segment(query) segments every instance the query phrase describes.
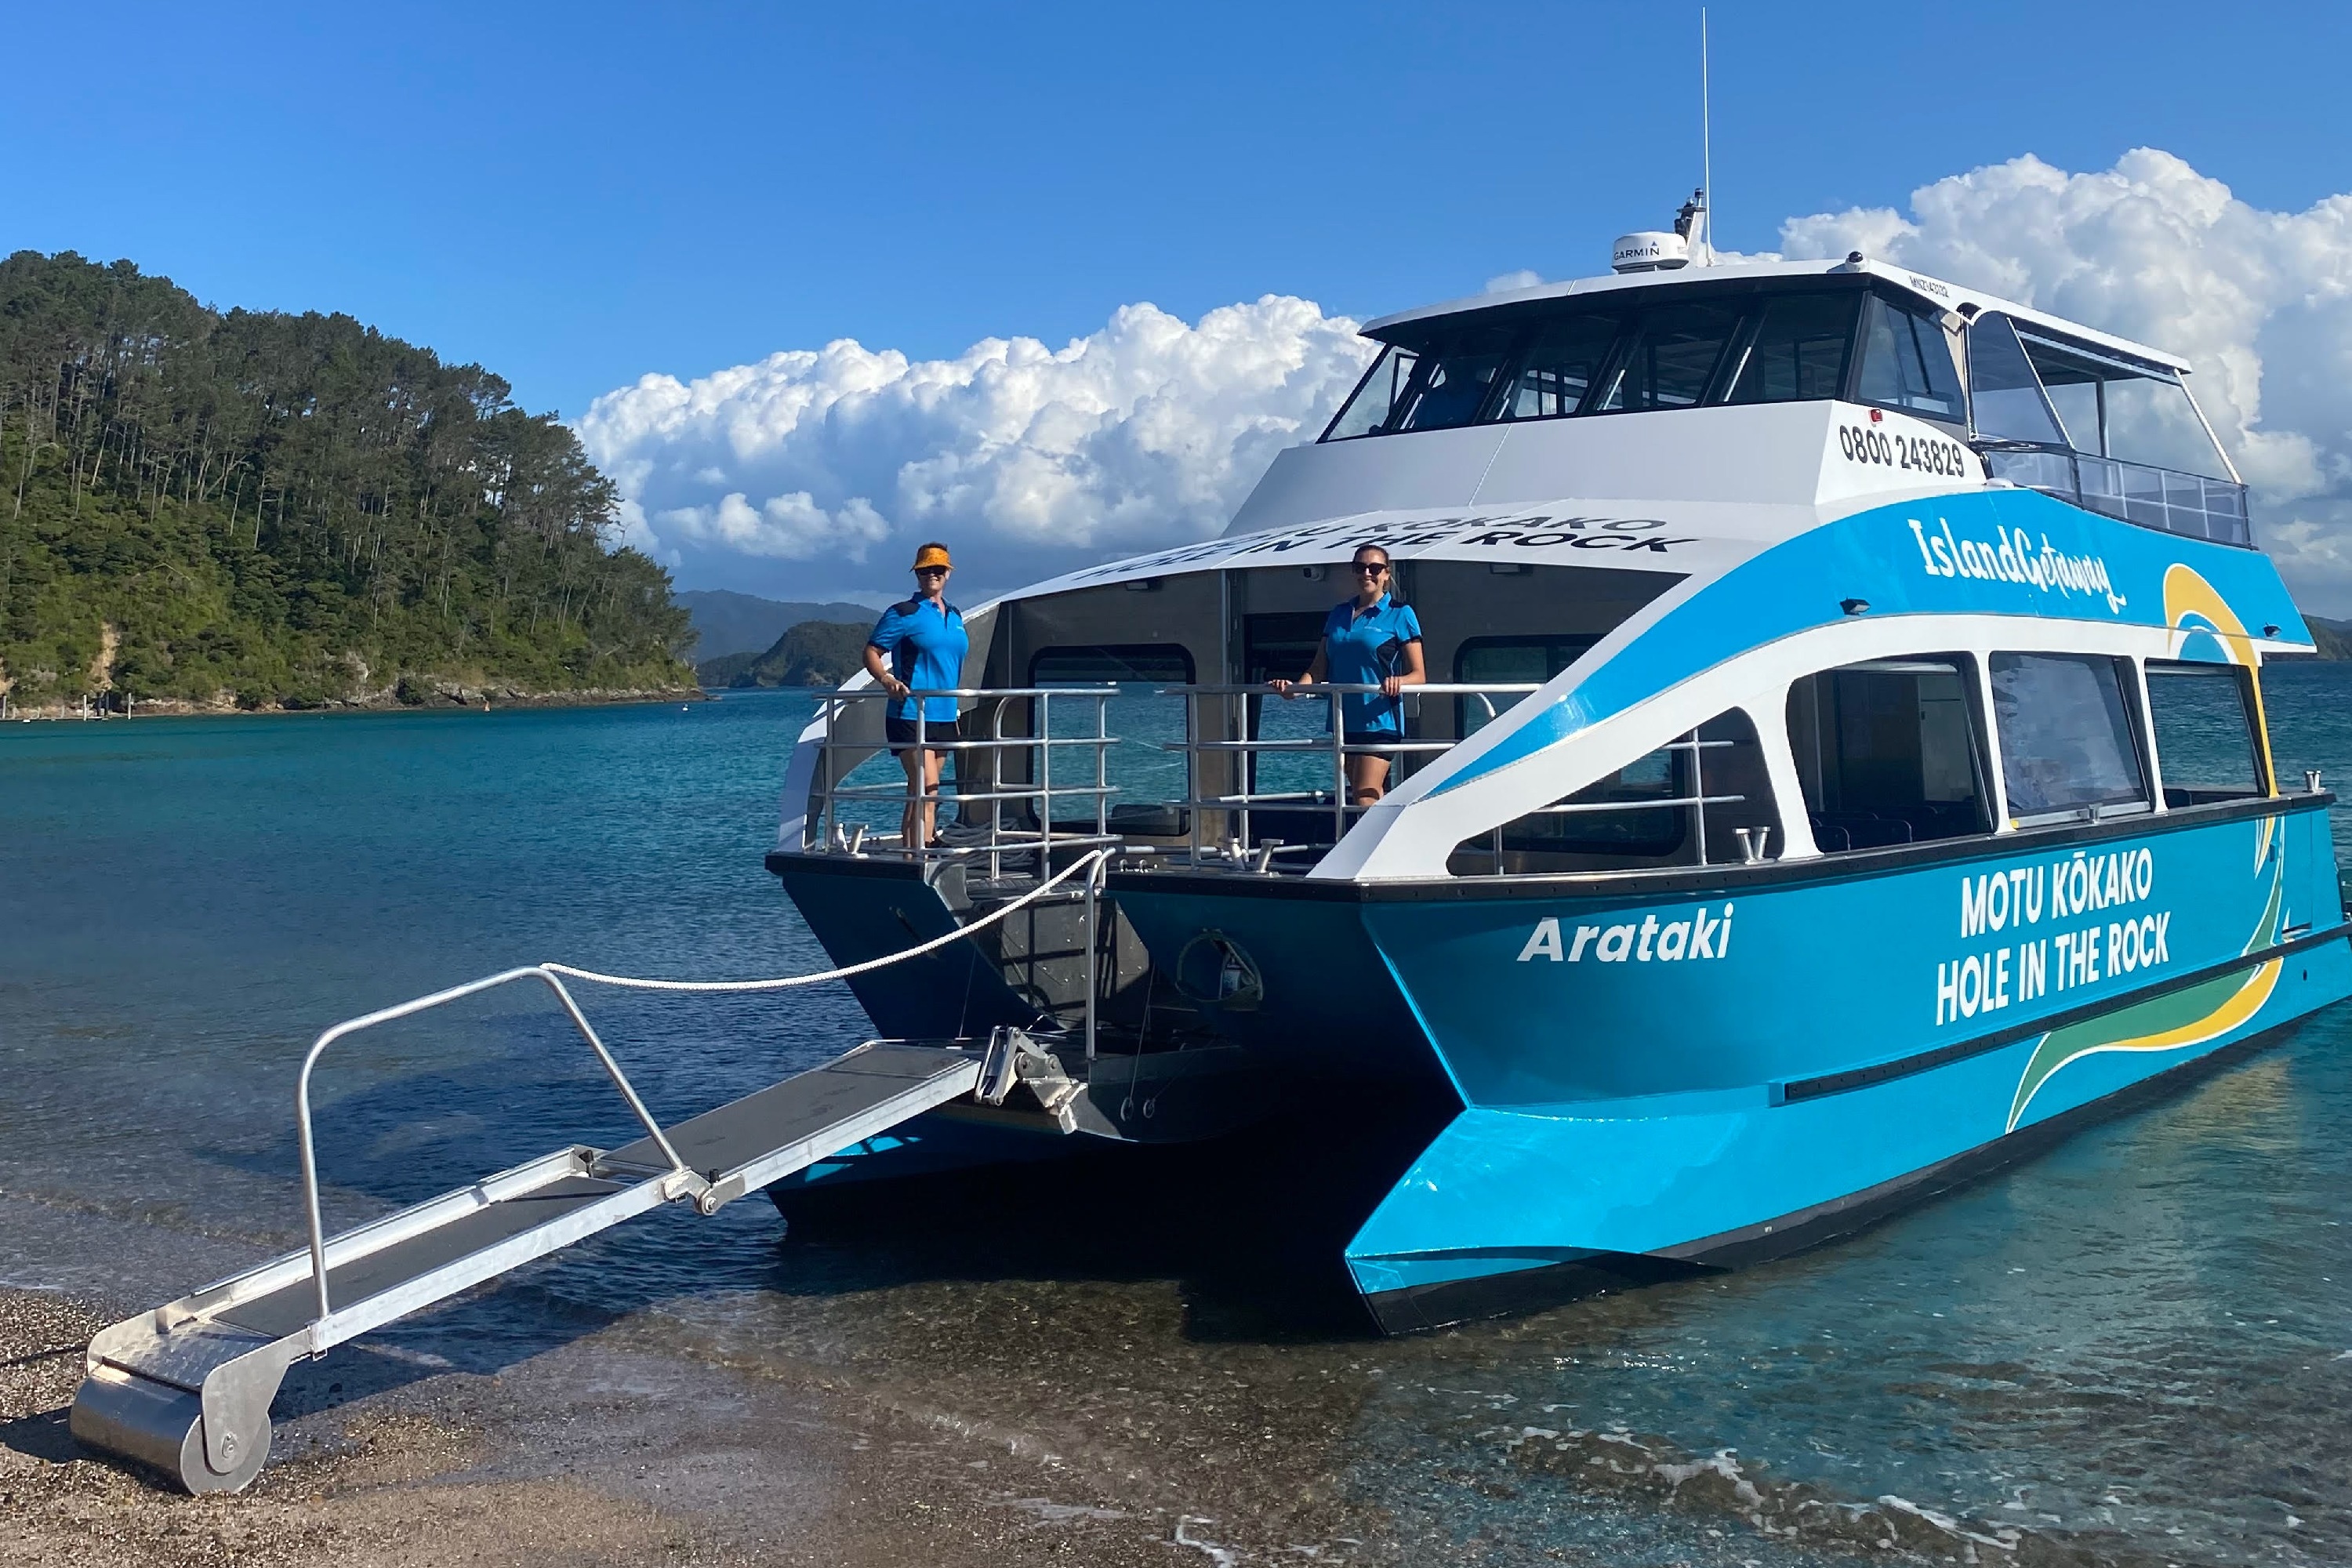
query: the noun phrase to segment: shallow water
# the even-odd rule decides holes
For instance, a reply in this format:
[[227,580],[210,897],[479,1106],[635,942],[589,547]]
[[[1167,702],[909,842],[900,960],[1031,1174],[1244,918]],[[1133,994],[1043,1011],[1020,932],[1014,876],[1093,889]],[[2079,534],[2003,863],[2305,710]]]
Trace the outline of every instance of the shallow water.
[[[1890,1550],[1934,1560],[2308,1563],[2352,1562],[2352,1447],[2339,1413],[2352,1398],[2352,1008],[2336,1007],[2190,1091],[1847,1241],[1782,1263],[1407,1342],[1266,1327],[1213,1265],[1218,1234],[1150,1201],[1080,1196],[1033,1176],[997,1235],[986,1224],[860,1210],[779,1243],[767,1205],[642,1221],[484,1299],[394,1331],[383,1342],[420,1363],[489,1367],[598,1326],[758,1370],[764,1357],[816,1361],[1064,1444],[1188,1478],[1244,1554],[1320,1541],[1348,1507],[1384,1509],[1392,1540],[1363,1553],[1518,1562],[1551,1550],[1607,1563],[1810,1563]],[[549,957],[634,973],[748,976],[822,967],[822,956],[761,868],[784,758],[809,703],[800,693],[734,693],[715,703],[597,710],[5,725],[0,738],[0,1282],[146,1297],[186,1287],[189,1249],[234,1260],[297,1236],[289,1068],[323,1023],[508,964]],[[350,1041],[320,1071],[322,1165],[346,1218],[425,1195],[562,1142],[625,1136],[626,1113],[541,997],[517,993]],[[836,987],[768,997],[678,999],[597,991],[586,1004],[656,1110],[677,1118],[853,1042],[863,1016]],[[2352,667],[2277,668],[2265,681],[2281,776],[2352,781]]]

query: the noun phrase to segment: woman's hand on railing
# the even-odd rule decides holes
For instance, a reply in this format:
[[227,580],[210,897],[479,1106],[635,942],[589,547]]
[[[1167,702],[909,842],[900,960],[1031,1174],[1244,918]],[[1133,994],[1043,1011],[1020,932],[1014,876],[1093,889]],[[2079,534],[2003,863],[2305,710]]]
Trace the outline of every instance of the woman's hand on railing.
[[1312,683],[1310,677],[1303,677],[1297,681],[1277,679],[1267,682],[1271,689],[1286,700],[1295,699],[1297,692],[1293,688]]
[[1383,698],[1393,700],[1401,697],[1407,687],[1423,684],[1423,679],[1414,676],[1400,674],[1388,676],[1381,681],[1380,689]]

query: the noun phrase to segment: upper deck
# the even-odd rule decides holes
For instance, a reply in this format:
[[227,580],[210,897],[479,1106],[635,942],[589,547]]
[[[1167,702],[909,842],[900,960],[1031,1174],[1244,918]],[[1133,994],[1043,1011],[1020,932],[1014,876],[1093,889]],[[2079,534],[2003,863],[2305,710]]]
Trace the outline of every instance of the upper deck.
[[[1379,319],[1365,331],[1383,347],[1357,389],[1317,442],[1284,452],[1234,518],[1230,536],[1393,509],[1530,504],[1570,496],[1583,500],[1743,502],[1814,511],[1807,525],[1873,500],[2005,482],[2039,489],[2122,521],[2233,545],[2252,545],[2242,486],[2188,390],[2185,362],[2165,352],[1928,276],[1853,257],[1843,262],[1774,262],[1589,279],[1461,300]],[[1834,450],[1814,438],[1823,424],[1782,416],[1798,407],[1833,411]]]

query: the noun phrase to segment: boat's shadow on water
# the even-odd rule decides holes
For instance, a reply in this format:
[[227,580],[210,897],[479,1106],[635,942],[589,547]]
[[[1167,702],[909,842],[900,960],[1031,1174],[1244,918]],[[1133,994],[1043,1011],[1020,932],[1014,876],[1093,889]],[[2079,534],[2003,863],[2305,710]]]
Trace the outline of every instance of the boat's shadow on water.
[[789,1297],[835,1296],[944,1281],[1174,1282],[1183,1307],[1182,1333],[1194,1341],[1267,1342],[1361,1338],[1378,1332],[1343,1262],[1347,1243],[1449,1114],[1370,1095],[1323,1093],[1294,1100],[1252,1129],[1207,1142],[1163,1145],[1124,1145],[1083,1139],[1066,1158],[900,1180],[789,1190],[777,1201],[791,1226],[768,1287]]

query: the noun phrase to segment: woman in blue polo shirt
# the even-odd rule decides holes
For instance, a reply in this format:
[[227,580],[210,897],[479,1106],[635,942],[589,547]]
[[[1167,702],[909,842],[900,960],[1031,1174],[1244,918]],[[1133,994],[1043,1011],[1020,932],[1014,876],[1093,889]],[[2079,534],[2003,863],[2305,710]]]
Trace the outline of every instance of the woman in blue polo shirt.
[[[901,842],[908,850],[935,843],[937,791],[946,744],[958,740],[959,702],[953,696],[912,698],[912,689],[948,690],[959,687],[970,643],[961,615],[943,595],[952,565],[946,545],[934,542],[920,545],[913,563],[917,595],[883,612],[865,648],[865,668],[893,699],[887,703],[885,732],[908,779],[908,801],[902,816]],[[921,707],[920,746],[916,710]]]
[[[1308,669],[1297,681],[1276,680],[1270,684],[1287,700],[1297,688],[1317,682],[1378,687],[1378,692],[1349,693],[1340,697],[1346,745],[1390,745],[1402,740],[1402,689],[1425,682],[1422,631],[1413,608],[1395,603],[1390,594],[1391,565],[1388,551],[1369,543],[1357,549],[1350,569],[1356,577],[1357,595],[1334,606],[1325,620],[1321,644]],[[1391,765],[1388,755],[1352,752],[1345,758],[1350,805],[1368,806],[1382,797]]]

